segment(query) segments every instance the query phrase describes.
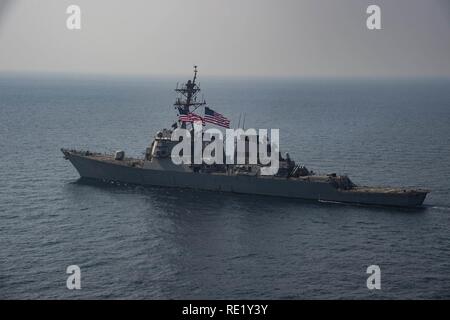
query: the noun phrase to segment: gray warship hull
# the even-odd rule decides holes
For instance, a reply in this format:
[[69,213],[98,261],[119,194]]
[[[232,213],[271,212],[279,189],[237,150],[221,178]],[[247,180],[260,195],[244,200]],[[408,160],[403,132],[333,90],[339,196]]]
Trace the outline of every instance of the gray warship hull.
[[406,207],[421,206],[428,192],[424,190],[418,190],[391,188],[356,187],[346,190],[338,189],[323,176],[323,179],[314,177],[292,178],[270,176],[234,175],[219,173],[209,173],[174,171],[164,168],[150,169],[143,166],[143,160],[133,159],[122,161],[116,161],[113,156],[86,155],[81,152],[62,150],[65,156],[74,166],[82,178],[94,179],[99,181],[148,186],[177,187],[226,192],[305,199],[312,200],[372,205]]

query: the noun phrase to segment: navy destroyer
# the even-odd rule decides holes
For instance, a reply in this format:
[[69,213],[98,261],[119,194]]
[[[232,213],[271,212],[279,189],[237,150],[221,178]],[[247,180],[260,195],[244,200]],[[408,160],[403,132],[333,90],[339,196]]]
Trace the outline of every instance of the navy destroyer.
[[107,154],[95,152],[69,149],[61,149],[65,158],[71,162],[82,178],[123,184],[187,188],[226,192],[295,198],[319,201],[350,203],[370,205],[413,207],[422,205],[429,190],[383,187],[357,186],[345,175],[328,174],[322,175],[313,172],[291,160],[287,153],[285,157],[279,156],[279,168],[277,173],[273,175],[261,175],[262,164],[175,164],[171,156],[171,150],[179,141],[172,141],[172,133],[177,127],[186,128],[193,125],[193,111],[201,107],[207,108],[205,100],[199,102],[198,95],[200,88],[197,82],[197,67],[194,67],[193,79],[188,81],[182,86],[175,89],[178,95],[174,105],[179,114],[178,122],[174,123],[170,129],[164,129],[158,132],[142,158],[127,158],[122,150],[112,154]]

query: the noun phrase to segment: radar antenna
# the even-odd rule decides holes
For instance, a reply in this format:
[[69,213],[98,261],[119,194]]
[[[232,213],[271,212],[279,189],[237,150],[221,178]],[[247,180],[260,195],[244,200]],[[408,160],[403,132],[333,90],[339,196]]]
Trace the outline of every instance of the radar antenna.
[[[196,84],[198,70],[196,65],[194,65],[194,72],[193,79],[188,81],[180,87],[176,87],[175,91],[178,95],[174,104],[175,108],[177,108],[180,114],[188,114],[196,109],[201,106],[206,105],[206,101],[202,99],[204,101],[197,101],[197,94],[201,91],[199,85]],[[181,127],[186,129],[186,121],[182,121]]]

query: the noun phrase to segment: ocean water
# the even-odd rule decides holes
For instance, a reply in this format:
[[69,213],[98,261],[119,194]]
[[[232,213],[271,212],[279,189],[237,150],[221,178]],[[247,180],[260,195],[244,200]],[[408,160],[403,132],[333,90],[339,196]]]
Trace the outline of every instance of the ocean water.
[[[163,188],[117,187],[79,182],[76,171],[58,150],[63,147],[105,151],[124,149],[128,155],[141,156],[156,131],[177,119],[173,106],[175,84],[187,79],[2,74],[0,82],[0,298],[39,299],[119,298],[172,299],[311,299],[450,298],[450,80],[376,80],[262,79],[200,78],[204,94],[211,107],[230,117],[235,125],[241,113],[246,113],[246,127],[280,128],[282,149],[297,161],[318,172],[347,174],[358,184],[421,187],[433,190],[421,209],[397,209],[321,203],[266,197]],[[74,264],[81,267],[81,290],[67,290],[66,285],[66,267]],[[381,267],[381,290],[368,290],[366,269],[370,264]]]

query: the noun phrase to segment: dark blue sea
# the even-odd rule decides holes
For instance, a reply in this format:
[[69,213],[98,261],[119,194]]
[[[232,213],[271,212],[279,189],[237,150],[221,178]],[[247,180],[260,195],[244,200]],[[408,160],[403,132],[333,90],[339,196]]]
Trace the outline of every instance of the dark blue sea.
[[[141,156],[157,131],[172,124],[177,118],[173,108],[175,83],[187,80],[190,75],[180,78],[2,74],[0,83],[0,298],[39,299],[93,298],[110,299],[311,299],[450,298],[450,81],[439,79],[274,79],[199,77],[205,98],[213,109],[229,117],[236,126],[240,114],[246,113],[246,127],[280,129],[280,146],[298,162],[317,172],[347,174],[358,184],[428,188],[432,190],[421,209],[404,209],[358,206],[167,188],[117,187],[79,182],[76,171],[60,152],[61,147],[107,152],[122,149],[129,155]],[[66,269],[70,264],[81,267],[81,290],[68,290]],[[368,290],[366,269],[370,264],[381,267],[381,290]]]

